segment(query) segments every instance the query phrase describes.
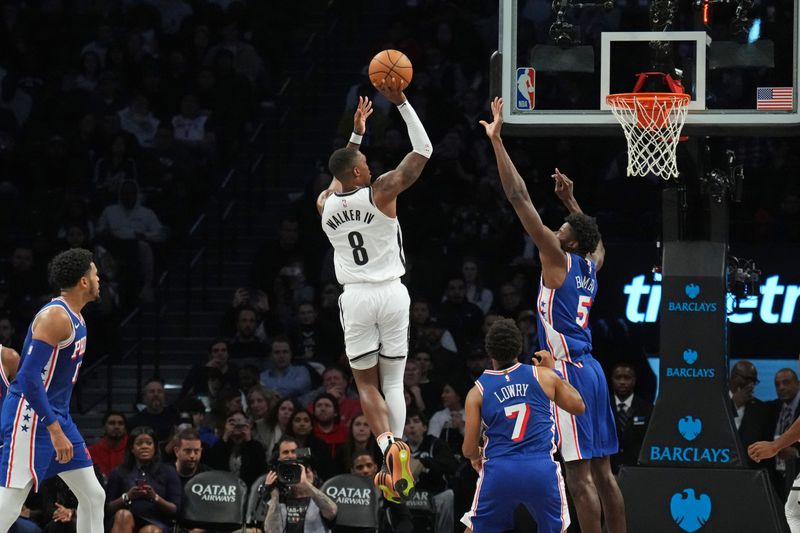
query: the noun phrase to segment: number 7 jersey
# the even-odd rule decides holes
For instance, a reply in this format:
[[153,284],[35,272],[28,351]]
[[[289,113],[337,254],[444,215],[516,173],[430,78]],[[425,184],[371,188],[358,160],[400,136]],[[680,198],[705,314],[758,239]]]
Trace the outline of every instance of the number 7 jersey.
[[539,384],[538,369],[530,365],[518,363],[505,370],[486,370],[475,383],[482,394],[481,418],[484,428],[484,455],[489,460],[521,454],[525,455],[536,454],[552,455],[556,448],[557,437],[554,414],[555,404],[547,397]]
[[363,187],[352,191],[330,194],[324,204],[322,214],[322,227],[334,249],[334,265],[338,282],[343,285],[353,283],[374,283],[388,281],[399,278],[405,274],[405,261],[402,242],[402,234],[398,219],[389,217],[380,211],[374,204],[371,187]]
[[592,338],[589,326],[589,315],[597,290],[596,268],[592,261],[571,253],[567,253],[567,274],[561,287],[557,289],[546,288],[541,278],[537,307],[538,321],[539,325],[538,338],[540,349],[549,351],[555,359],[579,363],[583,355],[592,353]]

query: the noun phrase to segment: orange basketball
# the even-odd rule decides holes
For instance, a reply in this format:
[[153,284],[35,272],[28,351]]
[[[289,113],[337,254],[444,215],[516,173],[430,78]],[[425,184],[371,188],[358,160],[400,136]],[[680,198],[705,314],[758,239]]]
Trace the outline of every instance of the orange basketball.
[[410,84],[413,74],[413,68],[411,63],[407,56],[398,50],[388,49],[380,52],[374,56],[369,65],[369,77],[372,84],[377,88],[385,79],[386,83],[391,83],[392,77],[405,82],[403,90]]

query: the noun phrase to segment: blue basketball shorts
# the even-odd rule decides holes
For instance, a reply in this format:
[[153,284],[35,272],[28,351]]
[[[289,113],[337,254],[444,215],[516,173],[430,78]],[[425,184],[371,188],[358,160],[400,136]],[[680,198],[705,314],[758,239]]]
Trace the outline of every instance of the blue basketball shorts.
[[49,433],[45,425],[39,421],[37,416],[25,399],[12,394],[7,396],[3,404],[0,432],[3,445],[0,451],[0,486],[18,488],[24,488],[33,479],[33,490],[38,491],[39,483],[62,472],[92,466],[92,460],[86,445],[75,424],[69,415],[57,415],[61,428],[73,446],[73,458],[66,464],[58,463]]
[[485,461],[478,480],[472,506],[462,517],[461,522],[472,529],[474,533],[501,533],[514,527],[514,511],[520,504],[525,505],[536,521],[539,533],[561,533],[567,530],[570,520],[565,489],[560,465],[548,454],[526,455],[516,455],[491,459]]
[[556,407],[556,423],[559,436],[561,454],[565,462],[614,455],[618,450],[618,441],[614,416],[610,402],[608,384],[603,370],[598,361],[589,354],[583,356],[576,362],[556,361],[556,368],[564,377],[582,396],[585,406],[584,415],[576,416]]

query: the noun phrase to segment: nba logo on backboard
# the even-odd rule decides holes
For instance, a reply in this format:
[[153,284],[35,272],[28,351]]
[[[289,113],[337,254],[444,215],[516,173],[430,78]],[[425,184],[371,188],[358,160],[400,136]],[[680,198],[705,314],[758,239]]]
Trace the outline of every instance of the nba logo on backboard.
[[523,68],[517,68],[517,96],[516,100],[517,104],[517,110],[525,110],[530,111],[534,109],[535,105],[535,69],[528,67]]

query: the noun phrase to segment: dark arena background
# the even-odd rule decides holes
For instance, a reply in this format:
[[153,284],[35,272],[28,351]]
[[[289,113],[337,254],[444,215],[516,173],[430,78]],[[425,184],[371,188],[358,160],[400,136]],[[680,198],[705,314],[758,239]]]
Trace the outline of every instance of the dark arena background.
[[[545,225],[557,230],[567,213],[553,190],[555,168],[572,178],[581,208],[597,220],[607,252],[589,322],[595,356],[607,375],[613,412],[632,392],[638,411],[616,421],[622,450],[610,460],[625,499],[628,532],[789,532],[783,508],[800,468],[798,444],[759,464],[748,459],[748,445],[777,437],[800,415],[800,267],[800,128],[797,0],[615,0],[583,4],[567,0],[297,0],[0,0],[0,344],[21,353],[28,326],[39,308],[58,294],[48,285],[47,264],[56,253],[72,248],[90,249],[99,272],[101,299],[83,309],[89,339],[72,396],[72,414],[112,501],[138,483],[135,468],[115,477],[114,469],[144,463],[126,433],[148,425],[160,450],[147,472],[176,467],[182,484],[156,493],[177,504],[177,514],[133,502],[135,522],[120,524],[110,503],[105,512],[108,531],[139,531],[152,519],[178,530],[463,532],[462,516],[472,505],[478,477],[462,454],[464,400],[475,379],[491,366],[483,336],[497,318],[512,318],[523,333],[523,363],[538,349],[537,300],[541,270],[538,250],[504,195],[491,144],[478,120],[491,120],[490,100],[505,98],[503,140]],[[387,506],[371,482],[383,458],[366,426],[344,348],[332,249],[323,232],[314,201],[331,181],[327,157],[349,140],[359,95],[374,101],[361,147],[374,178],[396,167],[411,148],[400,112],[369,83],[367,65],[376,52],[400,49],[413,63],[413,79],[405,91],[433,143],[433,154],[419,179],[397,202],[411,303],[408,360],[403,380],[409,416],[405,432],[416,460],[418,491],[404,506]],[[679,80],[691,100],[677,155],[678,176],[627,176],[628,144],[605,99],[608,94],[633,92],[637,73],[654,71]],[[293,435],[317,487],[338,505],[336,520],[311,519],[309,499],[296,506],[288,488],[283,530],[265,524],[269,497],[264,480],[283,460],[277,445],[282,435]],[[29,498],[14,531],[75,531],[76,499],[56,477]],[[513,531],[537,532],[535,520],[520,506]],[[674,94],[672,87],[653,75],[643,90]],[[570,533],[581,531],[572,500]],[[508,484],[531,483],[522,472]],[[193,453],[183,444],[201,442]]]

